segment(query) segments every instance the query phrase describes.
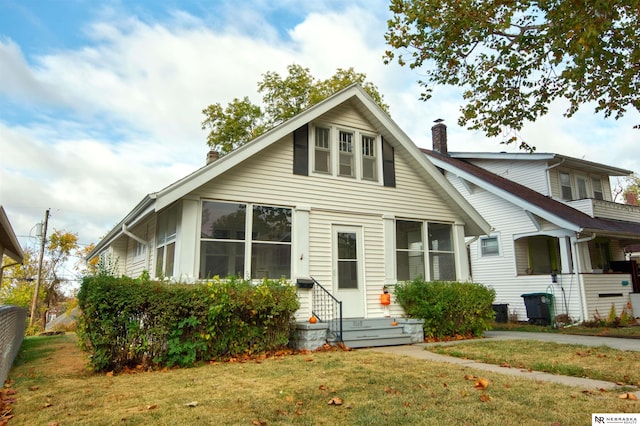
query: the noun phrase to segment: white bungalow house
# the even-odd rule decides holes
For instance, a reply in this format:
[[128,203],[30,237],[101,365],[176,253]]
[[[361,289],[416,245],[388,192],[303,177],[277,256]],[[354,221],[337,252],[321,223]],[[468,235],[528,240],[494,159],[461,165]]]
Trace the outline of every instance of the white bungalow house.
[[[193,282],[216,276],[239,275],[249,279],[282,278],[299,285],[301,307],[296,316],[302,323],[315,313],[324,321],[327,316],[317,304],[327,297],[342,301],[342,318],[367,319],[402,315],[401,308],[393,303],[388,308],[380,304],[380,296],[384,286],[391,287],[399,281],[421,276],[427,279],[468,280],[470,276],[465,240],[489,233],[489,225],[392,120],[358,85],[352,85],[289,120],[231,153],[215,160],[162,190],[149,194],[113,229],[96,246],[89,258],[101,255],[118,259],[118,273],[136,277],[146,269],[152,277],[169,277],[177,281]],[[304,289],[313,282],[313,290]]]
[[[440,123],[433,127],[433,150],[422,150],[466,199],[483,215],[493,228],[492,232],[468,244],[473,281],[492,287],[496,290],[496,304],[508,305],[508,312],[521,320],[528,319],[527,304],[537,297],[552,293],[552,309],[546,319],[551,320],[557,315],[566,314],[576,321],[591,320],[597,313],[605,320],[614,304],[618,316],[629,305],[633,293],[640,293],[636,263],[626,261],[624,248],[640,241],[640,207],[612,202],[610,176],[629,176],[631,171],[553,153],[494,153],[448,152],[445,125]],[[531,319],[542,320],[538,311]]]

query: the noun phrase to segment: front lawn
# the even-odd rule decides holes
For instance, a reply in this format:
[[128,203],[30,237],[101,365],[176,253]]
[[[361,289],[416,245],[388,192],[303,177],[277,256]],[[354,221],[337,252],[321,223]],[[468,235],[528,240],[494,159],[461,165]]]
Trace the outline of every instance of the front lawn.
[[571,345],[529,340],[503,340],[497,341],[486,340],[482,341],[470,341],[451,346],[438,345],[427,349],[440,354],[470,359],[486,363],[528,370],[541,371],[556,374],[579,377],[583,377],[634,386],[640,386],[640,352],[616,350],[605,346],[593,347],[578,345]]
[[568,334],[588,335],[607,337],[636,338],[640,338],[640,324],[636,324],[624,327],[591,326],[577,325],[558,328],[527,324],[528,323],[494,323],[492,329],[499,331],[514,331],[537,332],[548,332]]
[[[410,425],[452,424],[487,425],[520,423],[529,425],[570,424],[589,424],[592,413],[639,412],[639,402],[619,398],[615,393],[540,382],[478,371],[468,367],[427,361],[369,351],[333,351],[273,357],[259,360],[202,365],[195,368],[113,375],[88,373],[84,355],[77,350],[75,334],[61,336],[27,338],[15,367],[10,373],[9,389],[14,392],[10,425],[52,424],[97,425],[127,424],[138,425],[214,424],[219,425],[282,425],[286,424],[335,425],[405,424]],[[479,378],[487,379],[486,389],[475,389]],[[633,366],[622,363],[615,368],[630,370]]]

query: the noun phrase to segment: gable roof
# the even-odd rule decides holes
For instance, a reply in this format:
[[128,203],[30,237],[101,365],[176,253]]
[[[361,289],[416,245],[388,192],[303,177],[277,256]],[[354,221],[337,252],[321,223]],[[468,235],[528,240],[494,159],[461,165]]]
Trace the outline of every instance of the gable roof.
[[[4,248],[4,254],[20,264],[24,258],[24,253],[19,243],[3,207],[0,204],[0,243]],[[2,260],[0,255],[0,264]]]
[[494,160],[525,161],[542,161],[554,166],[564,166],[568,168],[576,168],[591,172],[612,176],[628,176],[632,174],[632,171],[616,167],[563,155],[554,153],[531,153],[481,152],[447,152],[450,157],[459,159]]
[[458,211],[465,223],[465,230],[468,235],[482,235],[490,232],[490,226],[462,195],[458,193],[438,169],[434,167],[405,133],[375,102],[359,84],[353,84],[277,126],[237,149],[215,161],[208,164],[159,191],[148,195],[114,228],[96,246],[87,258],[93,257],[112,241],[124,232],[124,228],[138,222],[143,218],[142,214],[160,210],[166,207],[275,143],[304,125],[313,121],[340,105],[348,103],[352,106],[370,122],[386,141],[396,148],[401,147],[406,150],[417,167],[421,168],[434,183],[443,188],[441,200]]
[[525,210],[561,227],[579,233],[603,233],[636,239],[640,239],[640,223],[612,220],[613,219],[594,218],[559,201],[553,199],[527,187],[498,175],[464,160],[445,155],[433,150],[421,149],[435,165],[456,175],[519,206]]

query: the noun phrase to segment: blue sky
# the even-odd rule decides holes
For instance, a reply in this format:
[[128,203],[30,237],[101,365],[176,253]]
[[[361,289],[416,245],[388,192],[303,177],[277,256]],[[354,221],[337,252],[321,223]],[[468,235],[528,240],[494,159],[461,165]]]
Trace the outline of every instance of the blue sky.
[[[96,242],[148,193],[157,191],[203,165],[208,148],[200,125],[203,107],[218,102],[224,105],[236,97],[248,96],[258,103],[257,84],[264,72],[275,71],[284,75],[288,64],[297,63],[309,68],[315,77],[328,78],[337,68],[353,67],[379,87],[394,119],[419,147],[429,147],[432,121],[442,117],[448,126],[450,151],[516,151],[515,147],[500,145],[500,139],[488,140],[482,135],[456,126],[461,100],[458,88],[437,88],[429,103],[419,101],[421,71],[383,64],[384,34],[389,13],[387,0],[322,1],[272,0],[223,1],[176,1],[0,0],[0,201],[23,245],[34,246],[34,225],[43,219],[45,209],[51,208],[51,227],[78,233],[81,244]],[[540,152],[555,152],[640,172],[638,132],[631,128],[640,121],[637,111],[618,121],[602,119],[586,107],[569,120],[562,117],[563,105],[555,105],[546,118],[527,126],[520,134]]]

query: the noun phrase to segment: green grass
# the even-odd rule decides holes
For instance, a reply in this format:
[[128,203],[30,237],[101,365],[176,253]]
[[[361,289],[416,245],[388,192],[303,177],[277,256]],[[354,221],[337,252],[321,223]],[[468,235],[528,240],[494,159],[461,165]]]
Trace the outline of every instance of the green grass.
[[601,326],[597,327],[578,325],[568,327],[556,328],[545,326],[534,325],[523,323],[493,323],[492,330],[503,331],[541,332],[568,334],[587,335],[606,337],[640,338],[640,325],[637,324],[624,327],[611,327]]
[[[174,425],[178,424],[253,425],[421,425],[444,424],[485,425],[523,423],[528,425],[573,424],[589,424],[593,412],[637,412],[640,408],[639,402],[620,399],[614,393],[589,390],[477,371],[467,366],[438,363],[364,350],[322,352],[270,358],[258,361],[210,364],[192,368],[109,376],[92,374],[86,371],[86,358],[77,348],[74,334],[47,338],[28,339],[20,354],[20,361],[10,374],[11,386],[17,393],[10,425],[66,424],[81,425]],[[471,376],[485,378],[490,382],[487,390],[476,390]],[[333,398],[341,398],[342,405],[328,405]],[[626,368],[628,364],[622,363],[616,368]]]
[[488,363],[564,375],[602,380],[636,386],[640,384],[640,352],[618,350],[603,346],[597,348],[579,345],[570,345],[546,342],[524,340],[471,341],[449,346],[439,346],[429,347],[430,351],[461,358],[466,358]]

